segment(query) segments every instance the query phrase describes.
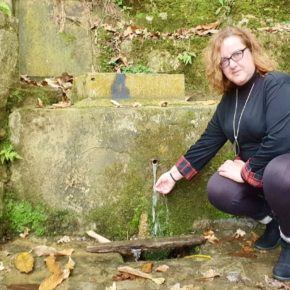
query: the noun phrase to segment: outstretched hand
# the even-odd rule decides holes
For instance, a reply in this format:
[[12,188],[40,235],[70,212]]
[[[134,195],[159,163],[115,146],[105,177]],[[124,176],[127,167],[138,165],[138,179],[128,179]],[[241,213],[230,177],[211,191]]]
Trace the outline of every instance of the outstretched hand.
[[176,183],[172,178],[170,175],[169,171],[161,175],[154,186],[154,190],[162,194],[168,194],[174,187]]
[[218,169],[218,174],[222,176],[230,179],[239,183],[244,183],[244,181],[241,176],[241,172],[243,167],[245,164],[246,163],[241,160],[237,160],[231,161],[233,160],[226,160]]

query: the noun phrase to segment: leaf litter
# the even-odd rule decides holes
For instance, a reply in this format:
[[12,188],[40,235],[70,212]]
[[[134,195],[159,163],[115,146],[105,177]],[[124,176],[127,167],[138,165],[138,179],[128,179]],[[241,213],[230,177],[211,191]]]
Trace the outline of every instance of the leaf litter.
[[[43,256],[47,257],[44,259],[47,268],[50,274],[51,275],[43,280],[37,289],[42,290],[52,290],[54,289],[65,280],[68,279],[75,266],[75,263],[71,257],[71,256],[75,249],[70,249],[56,250],[55,248],[43,245],[34,247],[30,252],[22,252],[16,255],[14,262],[16,268],[19,272],[28,274],[32,272],[34,267],[34,259],[33,254],[39,257]],[[56,258],[60,256],[67,256],[67,262],[63,268]],[[27,287],[24,285],[18,285],[9,285],[10,289],[23,289],[20,287]],[[28,288],[22,288],[25,289],[30,289]]]

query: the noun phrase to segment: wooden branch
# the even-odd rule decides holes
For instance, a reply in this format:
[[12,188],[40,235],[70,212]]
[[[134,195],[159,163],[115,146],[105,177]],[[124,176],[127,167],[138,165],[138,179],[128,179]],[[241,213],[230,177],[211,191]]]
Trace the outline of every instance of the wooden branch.
[[202,237],[196,237],[191,235],[189,236],[168,237],[162,238],[146,239],[142,240],[116,241],[108,243],[95,245],[93,246],[88,246],[87,249],[88,252],[97,253],[102,253],[117,252],[123,255],[131,254],[133,249],[141,249],[142,251],[162,249],[170,249],[186,247],[191,246],[196,246],[205,243],[206,240]]

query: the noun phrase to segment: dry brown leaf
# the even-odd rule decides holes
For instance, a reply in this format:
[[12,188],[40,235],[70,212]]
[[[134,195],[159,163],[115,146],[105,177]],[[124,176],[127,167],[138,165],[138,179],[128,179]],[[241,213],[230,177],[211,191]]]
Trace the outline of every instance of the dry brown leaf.
[[153,263],[147,263],[143,265],[141,270],[146,273],[151,273],[153,268]]
[[69,107],[71,106],[71,102],[69,101],[61,101],[61,102],[53,104],[52,105],[53,108],[64,108]]
[[67,243],[71,241],[69,236],[64,236],[58,240],[57,243],[57,244],[62,243]]
[[32,253],[33,251],[35,255],[40,256],[48,256],[54,254],[58,253],[57,252],[57,250],[55,248],[46,246],[44,245],[39,245],[41,246],[37,246],[32,249]]
[[72,271],[74,269],[75,263],[69,255],[69,259],[68,262],[65,266],[65,270],[66,269],[70,271]]
[[48,277],[42,281],[39,287],[39,290],[52,290],[56,288],[59,284],[61,284],[64,279],[63,277],[63,273],[58,273],[60,274],[54,274]]
[[56,256],[71,256],[74,251],[74,249],[72,248],[68,249],[64,249],[60,251],[59,250],[56,254]]
[[22,252],[22,253],[17,254],[15,258],[15,267],[22,273],[30,273],[33,269],[34,263],[34,259],[32,255],[30,253],[26,252]]
[[44,106],[44,105],[41,99],[39,98],[37,98],[36,107],[39,108],[43,108]]
[[29,235],[30,229],[26,227],[23,232],[24,233],[20,233],[19,235],[21,238],[25,238]]
[[70,274],[71,270],[73,270],[75,265],[75,262],[71,259],[70,255],[68,262],[65,266],[64,272],[63,270],[62,272],[60,265],[55,261],[55,257],[53,254],[45,259],[48,270],[53,274],[42,281],[40,285],[39,290],[52,290],[56,288],[62,281],[68,278]]
[[127,273],[119,273],[115,276],[112,277],[113,281],[117,281],[130,280],[135,280],[137,277],[134,275]]
[[235,239],[239,239],[244,237],[246,234],[246,232],[240,229],[237,229],[237,230],[233,235],[232,237]]
[[165,265],[161,265],[156,268],[156,271],[159,272],[166,272],[169,268],[169,266],[168,266],[164,264]]
[[57,263],[54,255],[49,255],[51,256],[48,256],[45,260],[47,267],[49,271],[50,272],[54,274],[58,274],[62,273],[62,271],[59,263]]
[[210,230],[207,231],[203,233],[205,239],[210,243],[215,244],[219,242],[219,239],[215,236],[214,231]]

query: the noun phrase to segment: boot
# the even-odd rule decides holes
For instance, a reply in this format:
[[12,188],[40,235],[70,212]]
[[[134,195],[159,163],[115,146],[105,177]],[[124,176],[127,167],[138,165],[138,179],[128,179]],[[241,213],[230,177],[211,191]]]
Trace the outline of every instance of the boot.
[[281,251],[279,259],[273,270],[273,277],[278,280],[283,281],[285,281],[290,280],[290,244],[285,241],[282,238],[281,240]]
[[277,220],[274,217],[271,222],[266,225],[266,228],[262,236],[257,239],[254,246],[258,249],[261,250],[270,250],[275,248],[280,245],[281,240],[280,235],[279,225]]

